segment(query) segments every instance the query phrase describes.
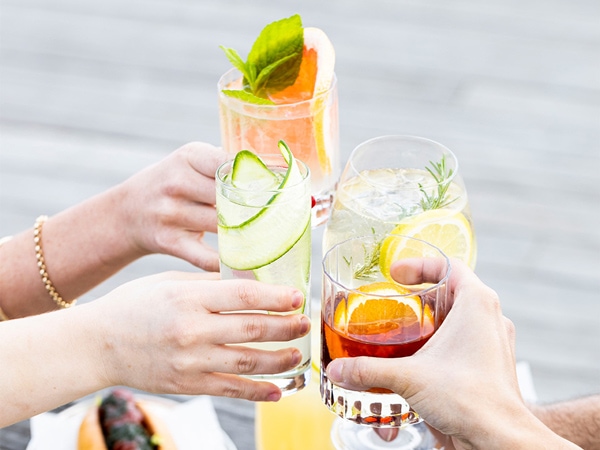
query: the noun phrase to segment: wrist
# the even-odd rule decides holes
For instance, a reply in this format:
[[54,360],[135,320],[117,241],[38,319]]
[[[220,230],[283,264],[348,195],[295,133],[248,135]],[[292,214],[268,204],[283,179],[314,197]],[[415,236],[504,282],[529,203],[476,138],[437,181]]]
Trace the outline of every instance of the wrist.
[[515,448],[542,449],[552,448],[557,450],[564,449],[573,449],[580,448],[556,434],[537,418],[524,404],[521,409],[520,405],[515,408],[503,408],[506,414],[500,415],[496,413],[501,409],[494,410],[492,414],[488,414],[488,418],[482,426],[483,431],[474,433],[474,438],[470,441],[474,448],[498,449]]
[[143,212],[143,208],[138,198],[132,194],[131,182],[128,180],[115,186],[104,193],[105,198],[103,200],[108,206],[111,216],[111,224],[115,233],[114,239],[119,242],[119,245],[128,260],[133,261],[147,255],[151,254],[152,252],[141,238],[144,234],[145,230],[140,228],[144,227]]
[[73,369],[78,378],[85,379],[85,386],[81,386],[85,391],[83,395],[103,389],[111,386],[111,381],[108,376],[107,365],[107,356],[110,355],[111,349],[105,345],[106,341],[105,337],[110,331],[110,326],[105,323],[110,321],[110,314],[97,308],[94,302],[87,304],[79,305],[68,312],[74,314],[70,319],[70,330],[69,337],[74,343],[72,351],[76,356],[68,359],[77,363],[77,367]]
[[[130,220],[130,210],[136,210],[137,206],[130,202],[128,190],[125,183],[121,183],[51,218],[47,225],[62,230],[63,238],[67,238],[70,247],[77,248],[80,254],[86,255],[79,267],[79,277],[88,278],[91,282],[86,290],[109,277],[134,261],[147,254],[129,237],[137,235],[134,225]],[[65,236],[70,229],[75,230],[70,236]]]
[[[88,329],[95,330],[90,337],[88,356],[92,359],[88,361],[89,367],[93,368],[93,377],[102,388],[121,385],[128,385],[127,370],[131,370],[130,344],[134,341],[130,333],[135,319],[129,312],[128,308],[124,305],[127,301],[121,294],[123,285],[100,298],[86,305],[86,317],[92,321]],[[113,313],[118,311],[117,316]]]
[[57,307],[45,287],[37,264],[33,238],[33,227],[18,234],[0,248],[0,260],[8,262],[0,265],[0,306],[8,319],[13,319],[55,310]]
[[52,282],[47,270],[43,251],[42,232],[43,224],[47,221],[48,217],[44,215],[37,217],[34,227],[34,246],[37,265],[41,278],[43,284],[50,297],[59,308],[68,308],[74,306],[78,299],[73,299],[69,301],[65,301],[60,295]]

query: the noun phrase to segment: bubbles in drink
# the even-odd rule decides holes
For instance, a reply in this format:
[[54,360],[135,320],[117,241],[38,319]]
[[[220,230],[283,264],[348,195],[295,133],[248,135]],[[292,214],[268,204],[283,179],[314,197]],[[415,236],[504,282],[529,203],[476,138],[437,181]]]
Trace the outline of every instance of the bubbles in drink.
[[[421,169],[393,169],[387,168],[361,171],[358,175],[343,182],[338,188],[337,195],[324,239],[324,248],[329,248],[338,242],[352,236],[373,234],[384,234],[391,231],[402,220],[423,212],[423,200],[426,194],[430,196],[435,194],[438,184],[428,171]],[[448,198],[452,200],[448,207],[459,211],[466,207],[466,198],[463,186],[453,181],[448,190]]]

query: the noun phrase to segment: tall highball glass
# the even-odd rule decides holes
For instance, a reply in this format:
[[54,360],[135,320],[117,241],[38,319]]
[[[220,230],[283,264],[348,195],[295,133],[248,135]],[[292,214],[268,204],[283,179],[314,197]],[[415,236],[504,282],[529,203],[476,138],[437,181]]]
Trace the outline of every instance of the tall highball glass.
[[[309,292],[311,257],[311,206],[310,171],[302,161],[292,159],[298,171],[298,180],[277,189],[266,188],[259,182],[241,187],[232,182],[233,161],[225,162],[216,172],[216,205],[218,220],[218,240],[221,275],[224,280],[237,278],[254,279],[271,284],[288,285],[298,288],[304,295],[305,301],[295,313],[310,314],[310,303],[307,298]],[[285,395],[303,388],[310,378],[310,334],[289,342],[269,342],[245,344],[254,347],[269,350],[297,347],[304,357],[297,367],[285,373],[257,375],[251,377],[270,381],[280,387]],[[261,159],[272,172],[284,177],[289,164],[282,155],[262,155]],[[265,311],[270,314],[277,313]]]
[[293,103],[268,105],[251,103],[225,95],[222,91],[226,89],[241,89],[242,74],[237,69],[231,69],[220,78],[218,85],[221,133],[223,149],[233,155],[244,148],[259,154],[271,153],[281,139],[285,141],[296,157],[307,164],[311,172],[312,195],[315,202],[312,212],[312,226],[315,227],[324,223],[328,219],[334,191],[340,168],[339,132],[337,81],[334,75],[330,88],[310,99]]

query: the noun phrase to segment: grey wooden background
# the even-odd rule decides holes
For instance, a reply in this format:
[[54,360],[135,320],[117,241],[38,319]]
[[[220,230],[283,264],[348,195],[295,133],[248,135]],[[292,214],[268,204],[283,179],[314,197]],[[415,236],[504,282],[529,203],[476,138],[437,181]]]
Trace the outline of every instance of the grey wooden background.
[[[555,401],[600,391],[600,3],[596,0],[308,0],[304,1],[236,0],[0,0],[0,237],[30,227],[37,215],[55,213],[117,183],[185,143],[196,139],[219,144],[216,81],[230,65],[218,47],[221,43],[246,54],[253,40],[265,23],[300,12],[306,25],[324,28],[336,47],[340,100],[341,141],[343,161],[359,142],[383,134],[414,134],[438,140],[456,152],[469,191],[479,242],[478,275],[500,294],[505,314],[517,324],[517,358],[529,362],[540,401]],[[215,399],[222,423],[241,450],[253,449],[251,403]],[[89,301],[130,278],[169,269],[191,269],[187,265],[168,257],[150,256],[134,264],[86,296]],[[24,449],[26,441],[26,423],[0,431],[1,449]],[[320,279],[315,274],[312,291],[318,296]]]

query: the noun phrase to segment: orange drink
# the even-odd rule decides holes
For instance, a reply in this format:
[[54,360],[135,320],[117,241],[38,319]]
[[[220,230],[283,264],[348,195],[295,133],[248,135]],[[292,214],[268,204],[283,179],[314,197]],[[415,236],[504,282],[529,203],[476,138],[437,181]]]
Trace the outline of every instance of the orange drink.
[[336,417],[322,404],[319,389],[319,380],[318,371],[313,371],[312,379],[306,388],[292,396],[287,396],[276,402],[256,403],[256,450],[304,450],[308,449],[335,450],[330,438],[332,426]]
[[293,151],[294,156],[307,164],[311,171],[312,183],[312,194],[315,204],[312,211],[312,227],[319,225],[327,220],[339,171],[339,139],[337,83],[334,71],[335,52],[331,43],[323,31],[316,28],[304,28],[298,15],[269,24],[262,31],[248,55],[246,63],[233,49],[223,48],[234,67],[222,76],[218,84],[221,135],[223,148],[232,154],[245,149],[259,154],[270,153],[280,140],[285,141]]
[[[313,225],[322,223],[327,219],[336,179],[338,175],[339,155],[338,107],[336,79],[330,89],[311,99],[290,104],[268,105],[254,105],[221,94],[219,98],[222,145],[226,151],[233,153],[243,149],[248,149],[260,154],[269,152],[280,140],[284,140],[293,150],[294,156],[307,164],[311,170],[313,189],[312,193],[316,203],[314,210]],[[219,91],[225,88],[232,89],[241,83],[241,74],[233,68],[223,76],[219,83]]]
[[[310,383],[301,391],[291,396],[287,396],[276,402],[260,402],[256,403],[255,430],[256,450],[305,450],[309,449],[328,450],[336,450],[330,439],[333,424],[336,417],[322,403],[319,388],[319,367],[317,362],[312,364],[312,374]],[[311,331],[312,360],[318,361],[320,336],[318,331],[320,319],[320,315],[313,315]]]

